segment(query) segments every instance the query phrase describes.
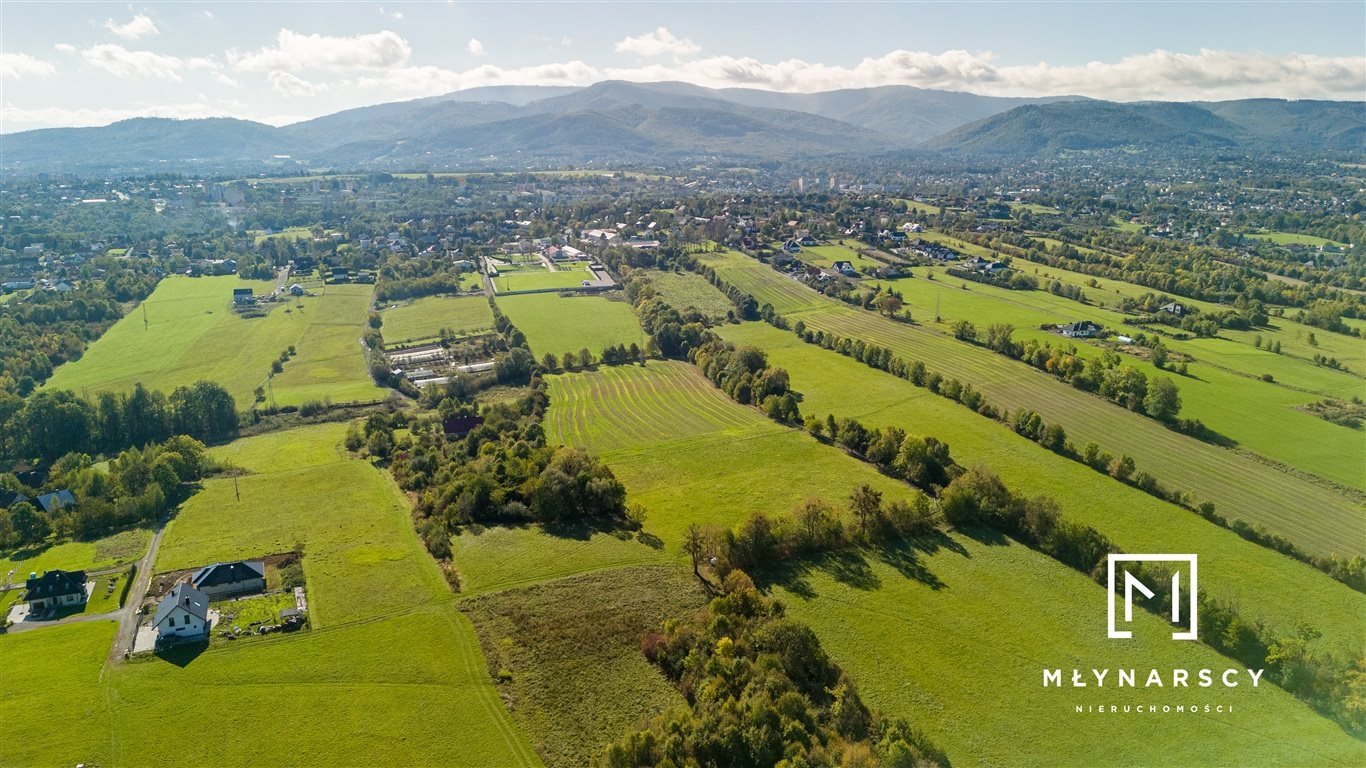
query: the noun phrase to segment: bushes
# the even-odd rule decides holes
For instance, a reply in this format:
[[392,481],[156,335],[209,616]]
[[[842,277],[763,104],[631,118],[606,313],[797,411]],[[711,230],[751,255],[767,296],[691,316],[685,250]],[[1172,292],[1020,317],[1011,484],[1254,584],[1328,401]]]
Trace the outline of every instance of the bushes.
[[606,750],[601,763],[610,768],[635,768],[639,766],[714,765],[742,768],[779,765],[826,766],[881,763],[929,766],[947,763],[941,752],[902,721],[890,721],[864,705],[852,680],[829,657],[810,628],[785,617],[781,603],[764,598],[742,571],[731,572],[724,580],[723,593],[690,622],[669,622],[642,641],[642,652],[676,685],[688,703],[654,719],[643,729],[628,733]]

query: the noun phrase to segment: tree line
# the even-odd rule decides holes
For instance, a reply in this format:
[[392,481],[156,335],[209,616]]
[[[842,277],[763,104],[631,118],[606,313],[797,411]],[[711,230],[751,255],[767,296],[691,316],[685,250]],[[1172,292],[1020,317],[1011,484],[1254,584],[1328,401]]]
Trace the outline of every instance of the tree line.
[[51,461],[70,453],[109,454],[126,447],[139,447],[166,440],[176,435],[186,435],[205,442],[224,440],[234,435],[239,424],[234,399],[220,384],[201,380],[193,385],[177,387],[170,395],[137,384],[129,394],[101,393],[92,401],[63,390],[39,392],[6,413],[0,412],[1,434],[0,453],[14,458],[25,457]]

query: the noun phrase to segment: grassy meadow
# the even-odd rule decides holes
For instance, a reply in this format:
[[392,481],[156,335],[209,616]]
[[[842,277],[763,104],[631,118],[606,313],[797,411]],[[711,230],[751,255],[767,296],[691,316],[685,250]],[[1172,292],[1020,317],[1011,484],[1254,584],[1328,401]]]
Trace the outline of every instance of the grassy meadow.
[[[1151,614],[1137,613],[1133,640],[1118,641],[1105,638],[1106,591],[1085,576],[1007,539],[957,533],[924,542],[855,553],[797,566],[771,576],[771,591],[786,604],[789,615],[812,626],[827,651],[853,676],[865,701],[893,716],[905,717],[945,750],[954,765],[1060,766],[1201,765],[1351,765],[1366,759],[1366,746],[1265,679],[1254,689],[1240,666],[1201,644],[1171,641],[1169,624]],[[1173,669],[1240,669],[1241,686],[1173,689],[1169,671]],[[1116,689],[1113,670],[1104,688],[1088,677],[1091,669],[1135,668],[1141,679],[1151,668],[1164,671],[1165,687]],[[1043,688],[1042,670],[1059,669],[1070,684],[1071,669],[1087,670],[1089,688]],[[1159,706],[1157,714],[1075,713],[1075,706]],[[1232,705],[1233,713],[1161,713],[1161,706]]]
[[492,279],[498,294],[502,294],[551,289],[571,289],[581,287],[583,281],[596,279],[585,263],[558,265],[558,269],[552,271],[537,267],[519,270],[505,270],[500,268],[498,276]]
[[[1296,407],[1323,397],[1349,398],[1364,391],[1361,375],[1331,369],[1222,336],[1214,339],[1164,340],[1164,345],[1179,356],[1191,357],[1188,377],[1157,369],[1144,358],[1126,354],[1123,361],[1150,376],[1168,376],[1178,385],[1183,400],[1182,417],[1195,418],[1247,449],[1298,469],[1350,486],[1366,489],[1366,443],[1357,431],[1326,422]],[[981,333],[993,323],[1012,323],[1017,341],[1034,339],[1060,346],[1074,345],[1082,356],[1098,356],[1104,348],[1099,343],[1066,339],[1039,327],[1085,319],[1095,321],[1117,333],[1134,333],[1138,330],[1124,324],[1126,316],[1116,310],[1086,305],[1042,290],[1015,291],[956,278],[937,266],[913,269],[914,277],[880,283],[901,292],[919,324],[950,335],[954,324],[963,319],[974,323]],[[1262,381],[1261,373],[1272,373],[1273,382]]]
[[381,329],[386,345],[405,344],[438,338],[443,328],[449,329],[457,336],[464,336],[492,330],[493,324],[492,313],[485,296],[428,296],[387,309],[381,313],[383,322]]
[[1134,458],[1139,470],[1151,473],[1166,486],[1179,488],[1216,505],[1221,514],[1263,524],[1295,541],[1312,553],[1361,554],[1361,503],[1322,484],[1285,472],[1271,471],[1257,459],[1193,439],[1095,396],[1075,389],[1049,375],[985,349],[974,347],[930,328],[904,324],[823,297],[761,264],[732,251],[698,256],[730,282],[753,294],[763,294],[791,323],[801,319],[808,327],[885,346],[902,356],[923,361],[931,371],[972,383],[997,408],[1028,408],[1039,412],[1047,423],[1059,423],[1076,446],[1093,440],[1113,455],[1127,454]]
[[[345,456],[339,447],[347,425],[325,424],[245,439],[215,450],[216,455],[247,470],[236,499],[232,479],[209,479],[166,529],[156,569],[188,567],[220,559],[270,553],[302,544],[313,631],[292,635],[278,635],[166,658],[152,657],[106,667],[113,624],[71,625],[0,639],[3,667],[24,673],[0,676],[0,718],[24,728],[25,739],[7,741],[0,756],[7,765],[61,764],[167,766],[217,764],[225,743],[250,743],[250,753],[281,765],[540,765],[540,761],[500,703],[484,664],[473,628],[411,528],[407,502],[381,470]],[[157,747],[168,722],[213,723],[213,738],[181,741],[173,751]],[[56,685],[34,683],[60,659]],[[69,727],[72,712],[84,718],[81,727]]]
[[551,404],[544,421],[548,440],[582,447],[600,455],[627,487],[631,500],[646,507],[645,533],[659,537],[668,553],[678,554],[683,534],[689,523],[732,527],[754,510],[783,515],[808,498],[821,497],[841,507],[855,488],[865,483],[883,492],[886,501],[909,497],[913,490],[840,451],[817,442],[802,431],[777,425],[754,409],[736,404],[691,366],[680,362],[652,361],[646,366],[604,367],[595,372],[549,376]]
[[641,653],[641,637],[659,628],[666,619],[685,619],[705,604],[707,598],[690,572],[678,567],[614,569],[462,601],[462,607],[474,621],[492,674],[496,677],[514,719],[535,739],[535,747],[548,766],[570,768],[589,765],[613,742],[645,719],[686,703],[680,693]]
[[279,303],[263,317],[243,318],[230,309],[232,288],[251,287],[259,294],[269,293],[273,284],[228,276],[198,278],[174,277],[162,280],[150,296],[90,346],[80,359],[59,367],[44,388],[70,390],[91,395],[101,391],[129,391],[137,384],[166,391],[201,380],[212,380],[226,387],[242,410],[252,405],[254,388],[265,385],[273,361],[292,344],[298,353],[273,380],[274,399],[277,405],[297,405],[307,400],[329,397],[336,402],[374,399],[384,392],[370,381],[359,341],[364,331],[372,287],[365,285],[327,285],[319,296]]
[[1340,248],[1345,247],[1345,244],[1321,237],[1298,233],[1271,231],[1272,232],[1249,233],[1245,236],[1251,239],[1263,240],[1280,245],[1296,245],[1312,247],[1331,246]]
[[0,583],[24,581],[32,571],[39,573],[54,569],[96,571],[134,562],[144,554],[151,537],[150,531],[144,528],[135,528],[90,541],[66,541],[42,547],[28,547],[0,554]]
[[[726,339],[766,349],[771,363],[789,370],[792,388],[802,394],[801,407],[806,414],[856,418],[869,426],[898,426],[910,433],[934,436],[948,443],[955,461],[965,466],[986,465],[1014,490],[1027,495],[1049,495],[1057,501],[1064,517],[1095,527],[1123,549],[1132,552],[1199,552],[1202,590],[1231,599],[1271,625],[1289,629],[1302,620],[1322,630],[1334,648],[1355,648],[1366,640],[1366,597],[1316,570],[1224,530],[1193,513],[1118,482],[1079,463],[1054,454],[997,423],[913,384],[797,339],[794,335],[757,322],[723,328]],[[1282,526],[1308,525],[1303,521],[1285,520]]]
[[677,272],[649,271],[649,276],[656,290],[673,307],[683,313],[694,309],[715,321],[723,320],[735,308],[728,298],[701,276],[692,272]]
[[499,296],[496,301],[500,309],[525,336],[534,354],[539,358],[548,353],[558,356],[586,348],[596,356],[608,345],[636,343],[644,347],[645,338],[630,304],[623,300],[596,295],[561,296],[552,292],[515,296]]

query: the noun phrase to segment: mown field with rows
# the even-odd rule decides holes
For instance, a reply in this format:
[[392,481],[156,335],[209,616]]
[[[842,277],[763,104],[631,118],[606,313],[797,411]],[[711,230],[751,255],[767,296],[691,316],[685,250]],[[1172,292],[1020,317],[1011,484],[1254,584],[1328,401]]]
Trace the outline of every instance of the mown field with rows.
[[886,347],[904,358],[923,361],[930,370],[970,383],[998,408],[1035,410],[1049,423],[1059,423],[1075,445],[1093,441],[1112,454],[1133,456],[1139,469],[1157,477],[1165,486],[1180,488],[1201,500],[1215,503],[1220,513],[1266,526],[1314,553],[1362,554],[1366,548],[1360,537],[1361,503],[1325,486],[1286,472],[1275,471],[1253,458],[1190,438],[1091,394],[1081,392],[1043,372],[922,326],[907,325],[825,298],[760,263],[735,252],[699,254],[702,262],[716,269],[724,279],[773,306],[791,322],[803,321],[808,327]]
[[560,356],[566,352],[577,353],[586,347],[596,358],[605,346],[619,344],[645,344],[645,338],[631,306],[624,301],[596,295],[561,296],[555,292],[496,297],[498,307],[526,337],[532,351],[538,359],[548,353]]

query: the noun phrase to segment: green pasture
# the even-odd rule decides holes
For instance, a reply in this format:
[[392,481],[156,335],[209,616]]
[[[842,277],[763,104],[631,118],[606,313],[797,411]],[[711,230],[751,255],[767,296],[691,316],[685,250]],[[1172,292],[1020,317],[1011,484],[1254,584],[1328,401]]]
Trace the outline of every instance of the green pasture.
[[263,317],[244,318],[230,309],[232,288],[248,286],[265,295],[273,288],[270,282],[240,280],[231,276],[198,278],[174,277],[163,280],[151,296],[93,343],[80,359],[59,367],[44,386],[92,395],[100,391],[130,391],[136,383],[164,391],[207,379],[225,386],[243,411],[252,405],[254,388],[265,385],[273,361],[292,344],[298,353],[272,383],[277,406],[330,397],[333,401],[370,400],[384,393],[370,381],[359,341],[366,323],[371,285],[328,285],[322,295],[280,302]]
[[453,559],[460,577],[462,594],[475,594],[497,591],[547,581],[574,574],[622,567],[676,561],[678,553],[666,549],[648,535],[621,531],[600,531],[588,529],[543,529],[538,526],[506,527],[467,526],[452,539]]
[[[165,533],[157,568],[162,571],[302,545],[314,630],[106,666],[114,625],[103,623],[52,628],[0,640],[0,664],[16,673],[0,676],[0,716],[26,736],[5,741],[1,762],[19,765],[181,766],[219,764],[225,743],[251,744],[249,752],[281,765],[540,765],[540,761],[498,700],[472,627],[412,530],[407,501],[382,471],[341,452],[346,424],[326,424],[240,440],[215,452],[251,472],[240,480],[240,501],[230,479],[212,479],[187,503]],[[213,738],[180,740],[173,749],[157,748],[171,722],[212,723]]]
[[[933,436],[948,443],[955,461],[965,466],[985,466],[997,473],[1010,488],[1027,495],[1049,495],[1058,502],[1063,517],[1095,527],[1127,552],[1195,552],[1200,556],[1201,590],[1237,601],[1248,614],[1266,619],[1272,625],[1289,629],[1301,620],[1319,628],[1337,645],[1357,648],[1366,637],[1366,597],[1303,564],[1241,538],[1187,510],[1159,500],[1070,459],[1059,456],[956,403],[896,377],[797,339],[794,335],[756,322],[721,329],[728,340],[760,347],[767,352],[771,363],[786,368],[806,414],[856,418],[869,427],[898,426],[909,433]],[[1351,540],[1361,517],[1299,519],[1270,507],[1279,517],[1260,521],[1274,528],[1302,531],[1332,550]],[[1265,468],[1262,474],[1274,476],[1282,474]]]
[[1133,456],[1139,469],[1157,477],[1165,486],[1180,488],[1202,501],[1214,501],[1221,514],[1263,524],[1299,543],[1310,552],[1355,554],[1347,546],[1359,541],[1360,503],[1316,482],[1273,469],[1250,457],[1185,436],[1096,396],[1075,389],[1049,375],[985,349],[974,347],[929,328],[904,324],[821,297],[759,263],[734,252],[699,256],[725,279],[752,293],[763,292],[781,299],[792,287],[807,292],[811,298],[774,305],[791,323],[800,319],[809,327],[886,347],[905,358],[922,360],[930,370],[970,383],[998,408],[1036,410],[1049,423],[1059,423],[1076,446],[1093,441],[1112,454]]
[[23,582],[31,572],[42,573],[49,570],[101,570],[136,561],[143,555],[152,534],[145,527],[124,531],[91,541],[67,541],[39,547],[27,547],[0,554],[0,582]]
[[677,566],[615,569],[462,601],[462,607],[475,622],[487,658],[513,717],[533,741],[548,766],[570,768],[594,764],[607,747],[644,720],[686,703],[682,696],[641,651],[641,639],[669,619],[686,620],[708,599],[688,569]]
[[[1165,376],[1177,383],[1183,399],[1182,417],[1199,419],[1212,429],[1238,442],[1242,447],[1301,470],[1351,486],[1366,487],[1366,442],[1355,432],[1317,418],[1295,407],[1325,396],[1346,399],[1363,391],[1363,378],[1223,338],[1185,341],[1163,340],[1169,350],[1195,358],[1184,377],[1159,369],[1136,355],[1124,355],[1124,361],[1149,376]],[[1016,340],[1036,339],[1060,347],[1073,346],[1082,357],[1098,356],[1103,348],[1098,342],[1065,339],[1040,327],[1086,319],[1095,321],[1117,334],[1138,334],[1140,329],[1123,324],[1126,316],[1118,311],[1083,304],[1042,290],[1018,291],[962,280],[937,267],[914,268],[916,277],[934,277],[882,283],[902,293],[914,317],[924,326],[950,335],[956,322],[968,319],[983,334],[988,325],[1005,322],[1014,326]],[[1274,382],[1261,381],[1261,373],[1273,373]]]
[[[1171,641],[1168,622],[1137,610],[1130,640],[1106,639],[1106,591],[1087,577],[1007,539],[968,532],[800,564],[772,576],[771,591],[785,602],[790,616],[811,626],[827,651],[853,676],[865,701],[890,715],[904,717],[946,751],[953,765],[1065,766],[1200,765],[1351,765],[1366,759],[1366,746],[1264,678],[1254,689],[1243,667],[1199,643]],[[1135,669],[1140,680],[1156,668],[1167,678],[1164,687],[1116,688],[1117,669]],[[1216,680],[1227,668],[1239,668],[1239,687],[1198,688],[1193,681],[1199,669],[1212,669]],[[1076,713],[1076,706],[1157,706],[1158,713]],[[1205,706],[1232,706],[1233,712],[1163,713],[1162,706]],[[1043,688],[1043,669],[1061,669],[1068,686]],[[1191,687],[1173,687],[1170,669],[1191,669]],[[1091,683],[1085,688],[1070,687],[1072,669],[1081,669]],[[1111,669],[1104,687],[1096,687],[1090,669]]]
[[942,207],[931,204],[907,199],[897,199],[893,201],[905,206],[908,211],[933,215],[939,215],[942,211]]
[[497,296],[497,303],[500,309],[526,337],[532,350],[538,358],[548,353],[558,356],[586,348],[596,356],[608,345],[636,343],[643,347],[646,340],[631,306],[623,300],[596,295],[559,296],[555,292],[514,296]]
[[866,275],[880,268],[887,266],[887,264],[862,255],[853,248],[836,244],[805,247],[796,255],[800,260],[806,263],[825,268],[831,268],[836,261],[849,261],[860,274]]
[[1326,246],[1344,248],[1345,244],[1321,237],[1305,234],[1277,231],[1248,233],[1244,236],[1251,239],[1264,240],[1279,245],[1299,245],[1313,247],[1321,247]]
[[543,268],[515,270],[500,269],[497,277],[491,278],[498,294],[514,294],[519,292],[552,289],[573,289],[580,288],[585,280],[592,281],[596,278],[583,262],[576,265],[565,265],[553,272]]
[[681,312],[695,309],[713,320],[721,320],[734,310],[734,304],[722,293],[701,276],[691,272],[677,272],[649,271],[648,274],[653,285],[666,302]]
[[865,483],[883,492],[886,501],[910,497],[914,490],[834,448],[822,445],[800,430],[779,426],[754,409],[736,404],[711,385],[694,367],[680,362],[654,361],[645,366],[604,367],[595,372],[549,376],[551,403],[544,422],[549,441],[580,446],[600,455],[627,487],[631,500],[646,509],[645,532],[661,539],[667,553],[677,555],[684,531],[690,523],[732,527],[754,511],[783,515],[808,498],[821,497],[841,507],[855,488]]
[[294,241],[311,240],[313,236],[311,227],[288,227],[278,232],[272,233],[256,230],[249,233],[254,239],[254,244],[260,246],[264,241],[273,239],[280,240]]
[[1007,204],[1013,211],[1023,211],[1039,215],[1061,215],[1062,211],[1054,207],[1040,204],[1023,202],[1011,202]]
[[459,337],[489,331],[493,328],[493,317],[486,297],[480,296],[432,296],[420,298],[382,311],[382,331],[386,344],[391,345],[425,340],[438,337],[443,328],[450,329]]

